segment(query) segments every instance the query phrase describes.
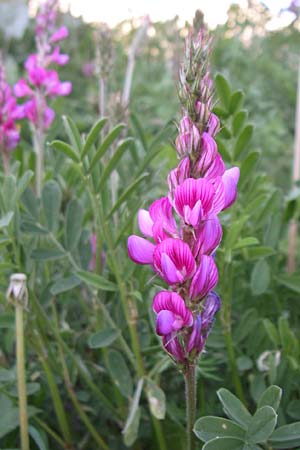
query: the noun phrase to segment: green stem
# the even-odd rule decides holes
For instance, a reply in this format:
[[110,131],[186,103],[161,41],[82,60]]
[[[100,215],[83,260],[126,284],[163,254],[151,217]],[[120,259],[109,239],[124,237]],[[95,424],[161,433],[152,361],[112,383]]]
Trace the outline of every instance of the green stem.
[[32,419],[47,433],[64,449],[68,448],[64,441],[61,438],[57,433],[53,430],[44,422],[36,416]]
[[196,418],[196,395],[197,387],[196,389],[197,384],[196,379],[196,367],[194,363],[187,362],[184,375],[185,377],[185,382],[186,404],[187,424],[186,428],[187,438],[187,450],[195,450],[196,441],[195,440],[195,436],[193,432],[193,429]]
[[39,199],[41,196],[43,178],[44,170],[44,143],[45,139],[43,131],[42,132],[40,129],[36,129],[33,131],[34,147],[36,155],[35,173],[36,177],[36,194]]
[[18,390],[19,406],[20,425],[21,437],[21,446],[22,450],[29,450],[28,420],[27,409],[27,397],[26,386],[25,363],[24,334],[23,308],[24,308],[22,303],[16,300],[16,349],[17,371]]
[[159,447],[160,450],[168,450],[165,439],[162,429],[161,425],[161,421],[151,415],[152,424],[155,432],[156,437]]

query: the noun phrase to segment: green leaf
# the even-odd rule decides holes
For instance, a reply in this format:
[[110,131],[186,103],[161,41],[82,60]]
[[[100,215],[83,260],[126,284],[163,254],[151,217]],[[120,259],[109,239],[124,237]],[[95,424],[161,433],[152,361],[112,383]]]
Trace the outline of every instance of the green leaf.
[[108,214],[106,218],[106,219],[110,218],[113,213],[124,203],[137,188],[143,180],[149,176],[149,175],[150,174],[147,173],[143,174],[131,183],[120,196],[117,201]]
[[258,409],[264,407],[264,406],[268,406],[272,407],[275,411],[277,411],[279,407],[282,395],[282,389],[275,385],[271,385],[273,386],[270,386],[264,391],[259,400],[257,406]]
[[249,143],[252,137],[254,127],[252,126],[254,125],[248,124],[243,130],[237,139],[234,149],[233,156],[234,154],[234,160],[237,160],[241,154],[245,149]]
[[97,289],[107,291],[115,291],[119,288],[115,284],[107,280],[104,277],[97,274],[86,271],[78,271],[74,274],[79,278],[87,284]]
[[244,450],[244,440],[236,438],[228,437],[222,437],[220,438],[216,438],[208,442],[203,446],[202,450]]
[[[19,426],[19,408],[13,406],[12,401],[7,397],[1,394],[0,395],[0,399],[1,409],[6,413],[0,415],[0,439],[12,431]],[[28,410],[28,416],[29,418],[35,415],[41,411],[36,408],[29,405]]]
[[223,140],[220,139],[217,135],[216,140],[218,146],[218,150],[222,157],[224,161],[229,163],[233,160],[232,159],[230,152],[226,146]]
[[21,228],[23,232],[31,234],[48,234],[49,232],[50,231],[38,223],[33,222],[29,221],[23,221],[21,224]]
[[15,210],[16,204],[16,180],[14,176],[13,175],[9,175],[4,177],[4,181],[2,183],[1,193],[4,205],[5,212],[7,211],[11,211]]
[[8,213],[3,216],[0,220],[0,229],[7,227],[11,222],[12,219],[14,215],[14,213],[13,211],[9,211]]
[[235,245],[234,244],[233,250],[235,250],[251,246],[259,244],[259,242],[257,238],[253,237],[247,237],[245,238],[239,239]]
[[124,124],[120,124],[116,126],[115,126],[111,132],[106,136],[104,140],[100,146],[97,150],[91,162],[88,172],[91,172],[92,170],[111,145],[117,138],[125,126]]
[[118,338],[120,334],[120,330],[118,330],[114,328],[107,328],[107,329],[97,332],[89,336],[88,343],[89,347],[94,349],[107,347],[111,344]]
[[253,260],[263,258],[274,255],[276,253],[274,249],[270,247],[264,246],[260,246],[256,247],[251,247],[247,249],[247,258],[251,260]]
[[75,162],[78,163],[80,160],[78,156],[71,146],[68,144],[62,141],[58,140],[55,140],[51,142],[50,146],[54,148],[67,156]]
[[38,214],[39,216],[38,207],[38,202],[31,188],[29,186],[25,191],[22,196],[22,204],[26,210],[31,216],[37,220],[38,220]]
[[240,187],[241,187],[248,178],[249,180],[249,175],[253,169],[256,165],[260,157],[260,152],[256,151],[249,153],[245,159],[242,163],[240,170],[239,188]]
[[282,274],[277,276],[276,279],[278,282],[278,283],[283,285],[287,287],[293,291],[300,294],[300,276],[296,273],[292,273],[294,274]]
[[81,160],[83,160],[83,159],[89,151],[90,149],[99,137],[100,132],[104,126],[107,122],[108,118],[104,117],[105,118],[100,118],[100,120],[93,126],[88,135],[85,143],[82,150],[81,156]]
[[230,114],[235,114],[242,106],[244,99],[244,93],[240,90],[239,90],[235,92],[231,95],[229,109]]
[[136,115],[133,112],[130,117],[138,136],[141,142],[145,152],[149,151],[148,150],[148,147],[146,137],[142,126]]
[[126,362],[121,353],[115,350],[109,350],[107,354],[107,363],[110,374],[113,381],[124,396],[124,397],[128,398],[132,396],[133,386],[131,375]]
[[253,294],[253,295],[257,296],[263,294],[267,289],[269,285],[271,276],[270,269],[270,268],[267,262],[263,259],[256,263],[253,269],[251,276],[251,290]]
[[47,224],[49,231],[54,232],[57,230],[58,226],[60,209],[62,197],[61,191],[58,183],[53,180],[46,182],[43,188],[42,193],[42,201],[45,215]]
[[232,124],[232,128],[234,136],[236,136],[239,134],[243,127],[248,116],[247,111],[241,110],[243,111],[240,111],[234,116]]
[[75,276],[73,275],[68,277],[59,279],[55,281],[50,290],[51,294],[53,295],[57,295],[70,290],[78,286],[82,282]]
[[65,242],[67,250],[73,250],[77,247],[80,237],[82,229],[83,213],[83,209],[80,203],[76,199],[72,199],[68,204],[66,212],[65,231]]
[[294,419],[299,420],[300,418],[300,400],[296,399],[293,399],[288,405],[287,410],[287,414]]
[[206,416],[208,417],[203,417],[197,420],[195,423],[193,431],[200,440],[207,442],[215,438],[220,437],[231,437],[244,439],[245,435],[245,430],[235,423],[230,420],[218,417],[210,416]]
[[66,257],[66,253],[63,252],[55,249],[37,249],[32,252],[31,257],[33,259],[42,261],[62,259],[62,258]]
[[141,411],[139,407],[139,403],[141,395],[143,384],[143,378],[138,381],[138,382],[132,402],[130,407],[129,414],[127,419],[123,431],[122,429],[123,438],[125,445],[129,447],[134,443],[138,436],[138,431],[141,413]]
[[155,383],[152,380],[148,379],[147,382],[147,386],[146,390],[151,414],[156,418],[162,421],[165,417],[166,411],[166,400],[164,391]]
[[34,441],[37,446],[40,450],[49,450],[46,434],[41,430],[39,430],[31,425],[28,428],[29,433],[31,437]]
[[18,197],[20,197],[24,192],[28,186],[34,174],[34,172],[30,170],[27,170],[18,181],[17,183],[17,187]]
[[81,137],[78,129],[76,125],[73,120],[69,117],[65,116],[62,116],[64,127],[67,134],[71,143],[72,147],[76,150],[77,154],[80,154],[82,146]]
[[215,87],[217,95],[217,97],[219,97],[221,101],[223,106],[228,110],[230,106],[231,94],[231,90],[229,84],[225,78],[220,74],[217,74],[216,78],[215,79]]
[[243,216],[243,217],[231,224],[230,230],[227,234],[224,242],[224,246],[227,251],[233,248],[234,247],[243,228],[248,219],[248,216]]
[[274,431],[269,440],[270,443],[274,449],[294,449],[295,447],[300,445],[300,421],[292,424],[283,426]]
[[257,410],[249,423],[248,429],[246,435],[246,440],[251,443],[261,443],[267,441],[267,440],[274,430],[276,426],[277,420],[277,415],[275,411],[272,407],[268,406],[263,406]]
[[246,356],[247,355],[243,355],[239,357],[237,357],[236,361],[238,370],[241,371],[245,371],[249,370],[253,367],[253,363],[250,357]]
[[222,388],[217,391],[218,398],[221,402],[223,406],[224,411],[227,416],[239,424],[244,428],[247,428],[252,416],[251,415],[239,399],[226,389]]
[[132,138],[127,138],[120,144],[114,152],[113,156],[112,157],[105,168],[98,184],[97,189],[99,191],[102,189],[103,185],[111,173],[115,168],[118,162],[130,146],[132,144],[133,140]]
[[266,330],[269,337],[275,348],[278,348],[279,344],[279,336],[277,330],[277,329],[273,323],[268,319],[264,319],[263,322],[263,324]]

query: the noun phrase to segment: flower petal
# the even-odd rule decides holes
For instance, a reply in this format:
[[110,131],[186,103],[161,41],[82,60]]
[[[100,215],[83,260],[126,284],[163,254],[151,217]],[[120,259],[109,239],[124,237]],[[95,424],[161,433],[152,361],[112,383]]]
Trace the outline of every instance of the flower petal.
[[155,245],[144,239],[138,236],[133,235],[128,238],[128,254],[131,260],[136,263],[141,264],[153,264],[153,253],[155,249]]

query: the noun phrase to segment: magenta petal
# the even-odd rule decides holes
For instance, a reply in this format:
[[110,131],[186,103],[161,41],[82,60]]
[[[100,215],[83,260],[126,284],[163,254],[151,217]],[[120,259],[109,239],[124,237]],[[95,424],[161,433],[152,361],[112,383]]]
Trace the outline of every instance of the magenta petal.
[[171,311],[167,310],[163,310],[158,313],[157,317],[156,326],[156,333],[161,336],[166,335],[174,331],[173,325],[174,321],[174,315]]
[[50,38],[50,42],[55,42],[60,41],[68,37],[68,31],[67,27],[63,26],[62,25]]
[[192,210],[190,214],[189,223],[195,228],[197,228],[202,218],[203,213],[202,204],[200,200],[198,200]]
[[169,256],[165,253],[163,253],[161,259],[161,261],[162,271],[167,282],[171,284],[178,283],[182,283],[184,279],[184,277],[182,276],[177,268]]
[[218,271],[214,259],[210,256],[202,255],[200,259],[199,266],[192,280],[190,287],[189,294],[192,300],[202,299],[215,287],[218,281]]
[[240,171],[238,167],[233,167],[232,169],[226,170],[222,177],[222,181],[224,186],[225,193],[225,197],[223,209],[225,209],[229,207],[233,204],[236,199],[237,195],[237,186],[240,174]]
[[216,249],[220,242],[222,238],[222,229],[221,225],[217,216],[213,215],[206,219],[205,221],[197,231],[196,236],[197,241],[195,246],[193,250],[193,253],[195,257],[199,254],[205,254],[209,255]]
[[153,264],[153,253],[155,249],[155,245],[144,239],[138,236],[133,235],[128,238],[128,255],[132,261],[138,264]]
[[152,220],[148,211],[144,209],[140,209],[138,213],[138,222],[139,228],[143,235],[144,235],[148,237],[153,237],[152,226],[153,228],[153,220]]
[[14,88],[14,92],[17,97],[21,97],[28,96],[32,95],[33,93],[31,89],[28,85],[26,80],[25,79],[21,79],[15,84]]

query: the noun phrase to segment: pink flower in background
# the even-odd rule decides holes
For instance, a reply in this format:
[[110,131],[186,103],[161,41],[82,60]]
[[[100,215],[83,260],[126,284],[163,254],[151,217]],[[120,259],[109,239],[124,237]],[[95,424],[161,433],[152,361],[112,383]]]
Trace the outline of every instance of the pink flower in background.
[[0,54],[0,149],[2,156],[3,164],[5,173],[8,173],[9,169],[9,162],[10,152],[18,145],[20,138],[19,130],[16,124],[16,120],[22,118],[23,113],[19,106],[17,105],[15,96],[14,96],[10,86],[6,83],[4,64]]
[[138,220],[140,231],[147,239],[133,235],[128,238],[128,253],[131,260],[138,264],[148,264],[167,283],[169,290],[156,293],[153,302],[153,309],[156,315],[156,332],[162,339],[163,347],[178,364],[185,364],[194,360],[202,351],[214,321],[215,316],[221,305],[220,298],[214,291],[218,281],[218,270],[215,261],[216,251],[222,239],[222,229],[218,215],[233,204],[237,196],[237,187],[239,176],[239,167],[234,167],[227,170],[218,149],[215,137],[220,129],[220,119],[212,112],[213,100],[213,84],[209,71],[208,57],[210,53],[211,41],[202,29],[195,38],[191,33],[187,36],[185,60],[181,70],[179,92],[183,110],[175,145],[179,159],[179,165],[168,174],[168,195],[153,202],[148,211],[144,209],[139,211]]
[[66,96],[70,94],[72,89],[72,85],[69,81],[61,82],[57,71],[50,67],[54,64],[61,66],[67,64],[69,60],[68,55],[60,53],[59,42],[68,37],[68,29],[64,26],[57,28],[56,24],[57,14],[58,0],[47,0],[41,5],[36,18],[36,23],[35,34],[37,53],[29,55],[25,63],[25,68],[27,72],[27,79],[22,79],[18,81],[14,88],[15,95],[21,98],[25,97],[29,99],[23,103],[23,117],[26,117],[38,130],[47,130],[51,125],[55,117],[55,113],[47,104],[48,99],[52,99],[59,96]]

